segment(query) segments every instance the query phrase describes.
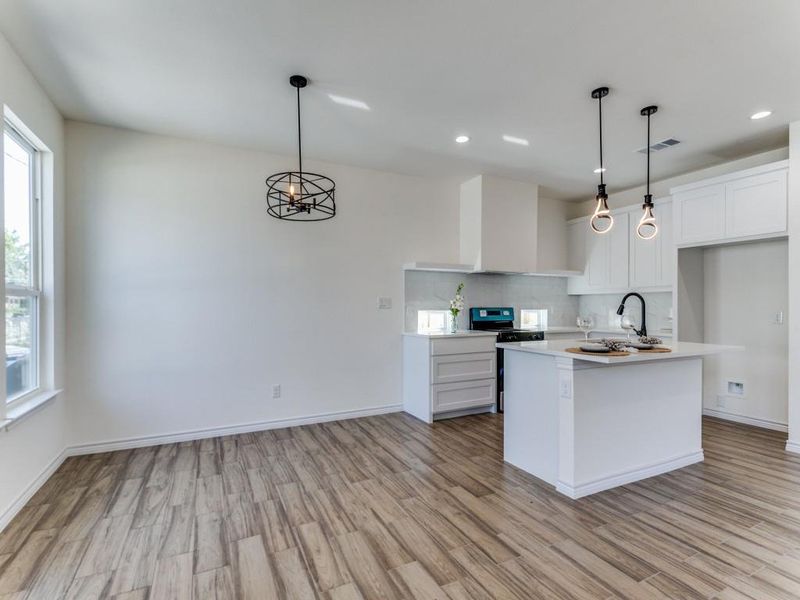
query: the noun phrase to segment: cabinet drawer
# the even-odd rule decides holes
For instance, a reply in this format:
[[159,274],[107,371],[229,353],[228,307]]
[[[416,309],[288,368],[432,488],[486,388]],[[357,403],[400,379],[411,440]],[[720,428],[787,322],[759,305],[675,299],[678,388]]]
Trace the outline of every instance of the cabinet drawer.
[[496,380],[492,379],[465,382],[438,384],[431,386],[432,410],[434,414],[492,405],[496,402]]
[[495,350],[496,336],[465,336],[467,337],[437,338],[432,339],[431,350],[431,355],[441,355],[490,352]]
[[431,360],[431,383],[438,384],[491,378],[496,376],[496,352],[433,356]]

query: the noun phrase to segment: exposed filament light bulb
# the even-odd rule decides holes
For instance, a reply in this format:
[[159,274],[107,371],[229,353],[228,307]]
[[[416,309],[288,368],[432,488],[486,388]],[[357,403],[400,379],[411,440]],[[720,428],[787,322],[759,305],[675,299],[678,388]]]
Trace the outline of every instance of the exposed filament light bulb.
[[640,239],[647,240],[655,238],[658,233],[658,228],[652,209],[653,207],[652,203],[645,203],[643,206],[643,214],[637,226],[636,231],[637,235]]
[[606,233],[610,231],[614,224],[614,219],[610,212],[607,201],[608,198],[606,193],[604,184],[598,185],[598,193],[596,196],[596,207],[591,219],[590,224],[593,231],[600,234]]

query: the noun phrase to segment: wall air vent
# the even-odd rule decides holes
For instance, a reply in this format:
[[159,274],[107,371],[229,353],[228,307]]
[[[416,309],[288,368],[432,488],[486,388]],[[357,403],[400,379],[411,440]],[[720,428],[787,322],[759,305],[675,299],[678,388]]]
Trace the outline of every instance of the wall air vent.
[[[650,147],[651,152],[657,152],[672,147],[681,143],[679,140],[672,138],[668,138],[663,140],[653,143]],[[646,154],[647,152],[647,147],[646,146],[635,150],[639,153]]]

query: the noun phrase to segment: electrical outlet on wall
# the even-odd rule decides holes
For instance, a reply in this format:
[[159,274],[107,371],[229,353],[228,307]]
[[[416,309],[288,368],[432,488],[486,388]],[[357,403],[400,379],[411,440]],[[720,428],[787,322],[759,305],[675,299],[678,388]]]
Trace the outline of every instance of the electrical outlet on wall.
[[377,305],[378,309],[385,310],[392,308],[392,297],[378,297]]
[[272,387],[272,397],[273,399],[277,399],[281,397],[281,385],[279,384],[274,384]]
[[731,380],[727,380],[727,391],[728,395],[735,396],[744,396],[744,382]]

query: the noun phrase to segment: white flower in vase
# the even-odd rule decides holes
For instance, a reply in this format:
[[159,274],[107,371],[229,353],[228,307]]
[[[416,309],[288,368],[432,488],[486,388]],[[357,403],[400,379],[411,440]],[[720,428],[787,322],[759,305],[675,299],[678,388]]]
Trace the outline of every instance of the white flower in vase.
[[458,285],[455,297],[450,300],[450,312],[452,316],[451,325],[451,332],[454,333],[457,331],[457,318],[460,313],[465,307],[464,296],[463,298],[462,292],[464,288],[463,282]]

